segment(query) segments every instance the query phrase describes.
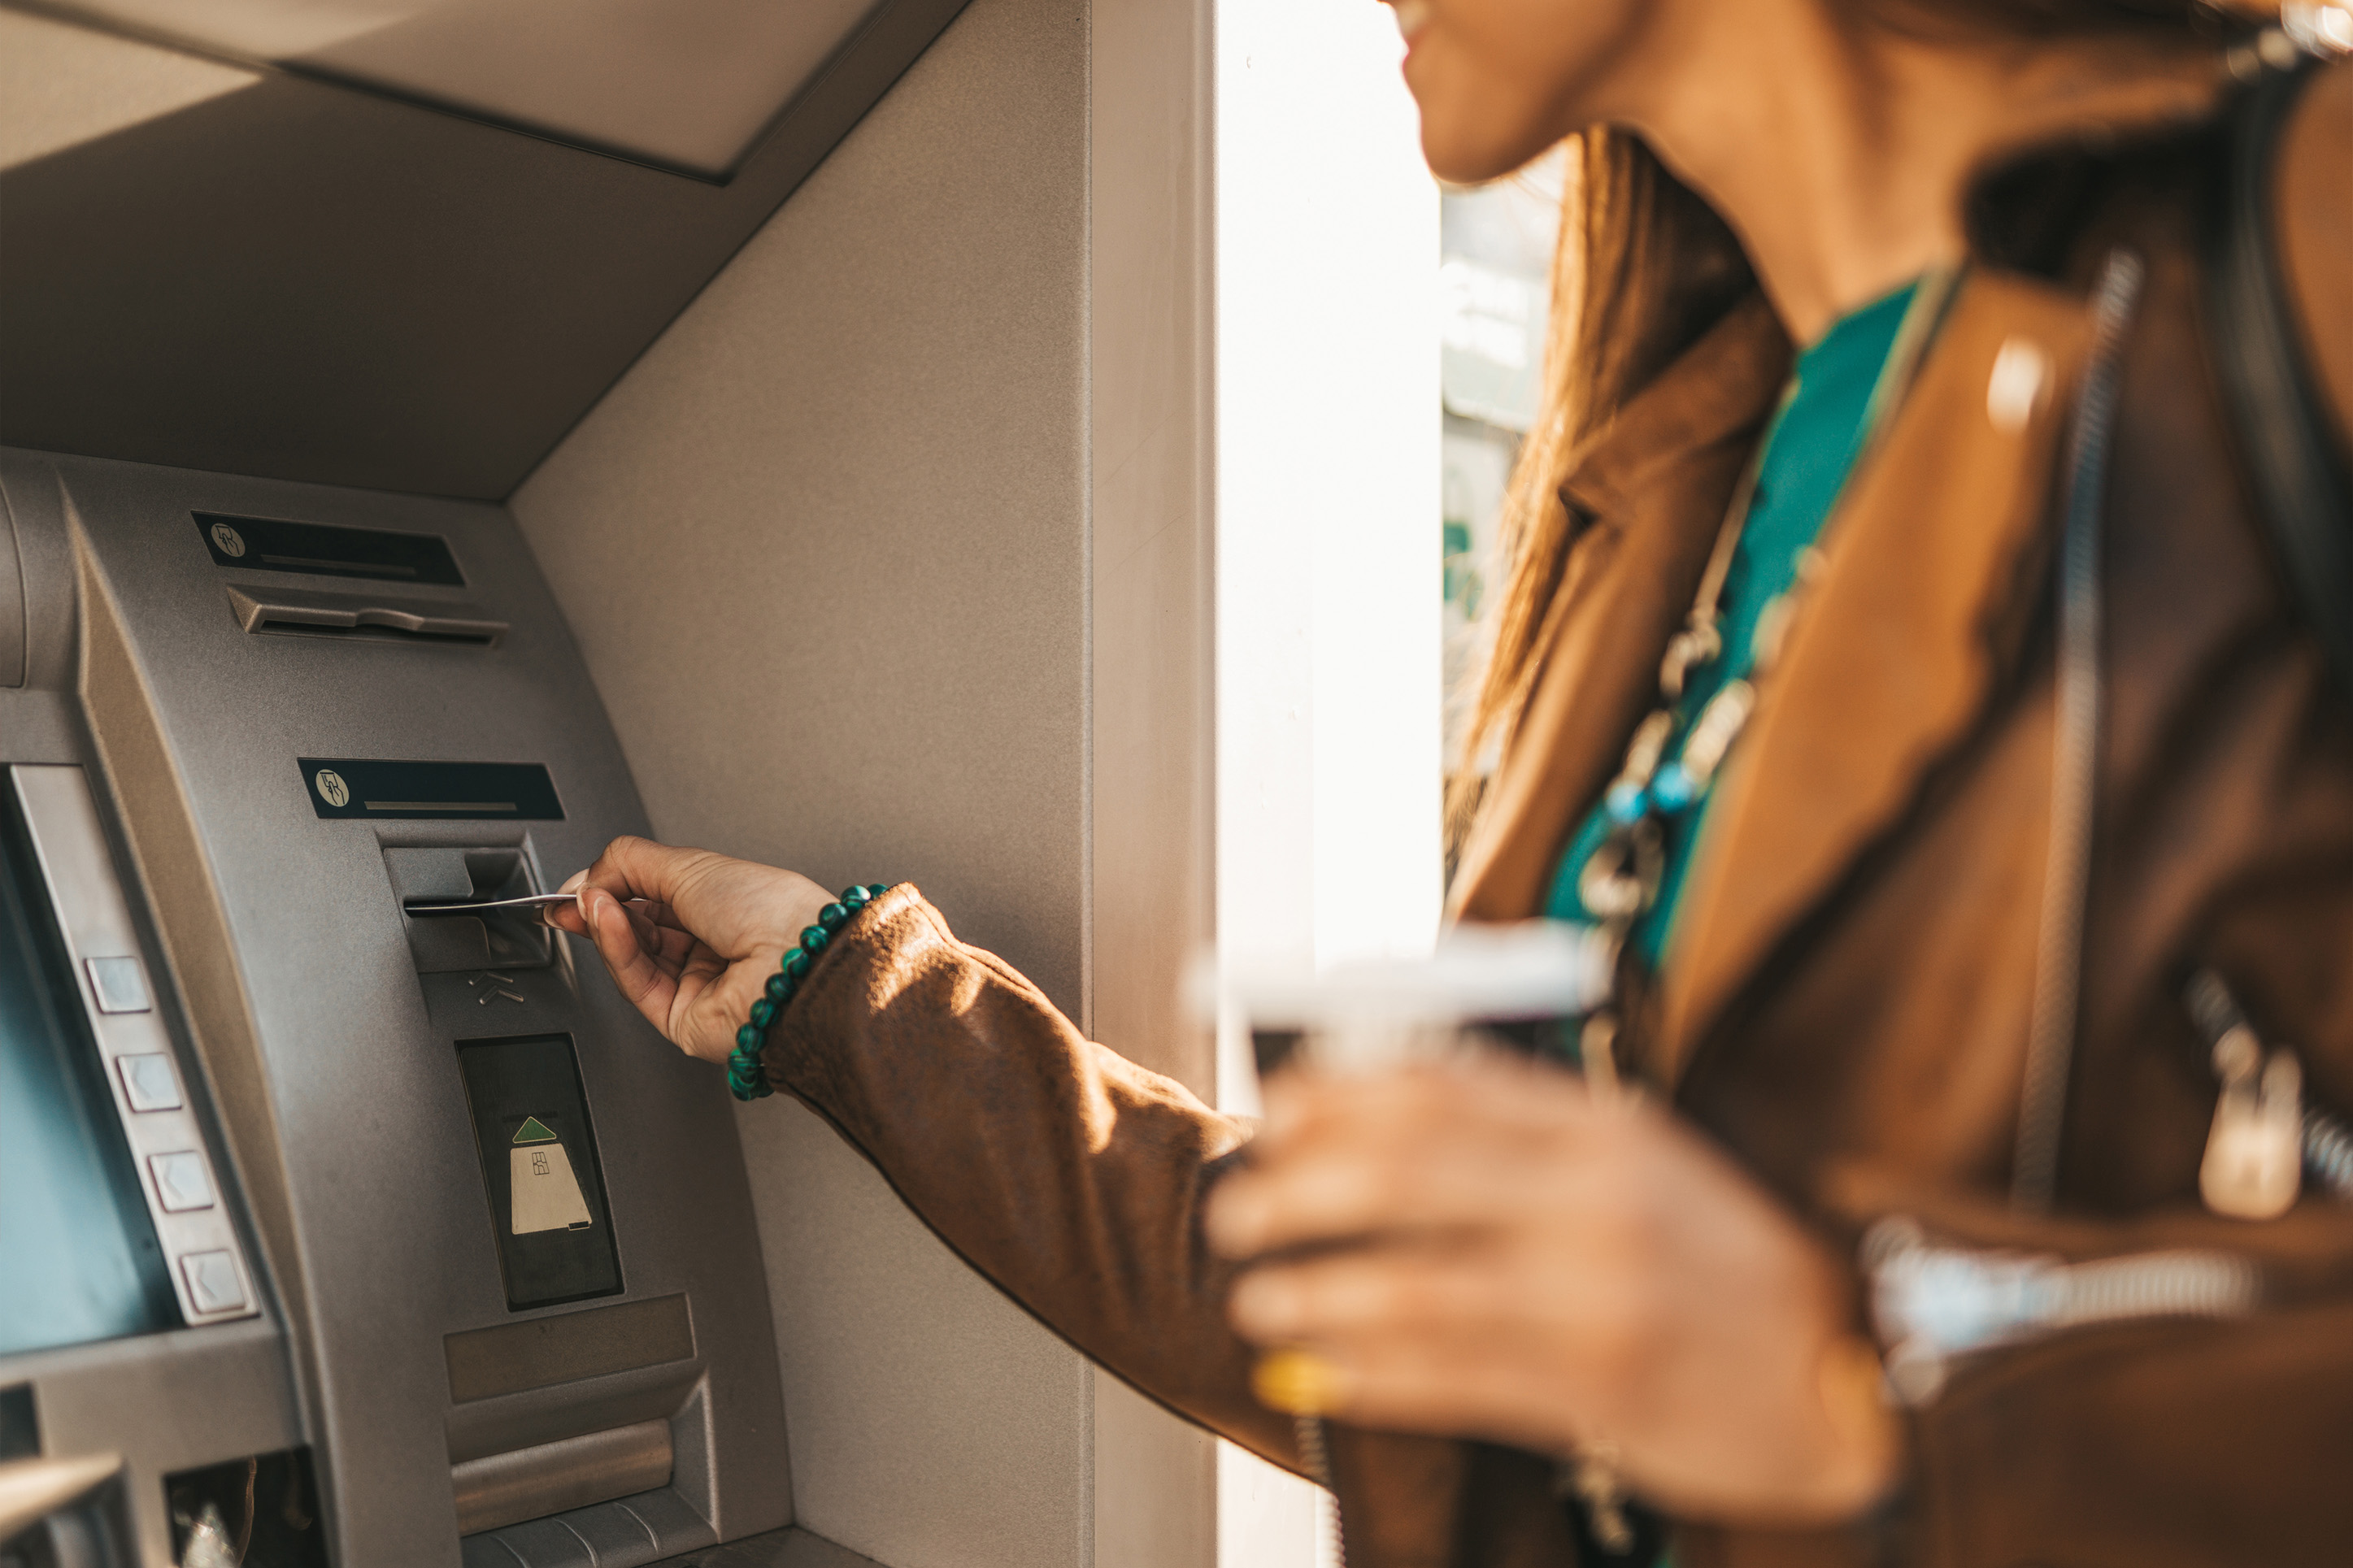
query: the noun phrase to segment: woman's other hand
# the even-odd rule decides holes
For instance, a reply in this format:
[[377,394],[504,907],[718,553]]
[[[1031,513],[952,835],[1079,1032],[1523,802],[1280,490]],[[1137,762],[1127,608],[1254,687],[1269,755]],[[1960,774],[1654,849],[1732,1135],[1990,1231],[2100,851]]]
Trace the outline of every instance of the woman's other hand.
[[801,875],[702,850],[670,847],[626,836],[612,842],[592,866],[565,881],[561,890],[578,893],[576,905],[552,907],[547,919],[563,930],[590,937],[618,988],[670,1040],[694,1057],[724,1063],[733,1047],[736,1035],[781,958],[834,895]]
[[1233,1324],[1250,1342],[1307,1352],[1329,1414],[1371,1426],[1493,1439],[1556,1456],[1608,1443],[1633,1490],[1685,1517],[1791,1524],[1852,1518],[1889,1488],[1898,1463],[1898,1427],[1878,1397],[1878,1362],[1852,1329],[1852,1289],[1830,1252],[1722,1154],[1669,1116],[1621,1095],[1603,1100],[1556,1068],[1494,1058],[1361,1078],[1287,1074],[1268,1085],[1268,1119],[1248,1167],[1219,1184],[1207,1215],[1210,1243],[1235,1258],[1271,1256],[1243,1275],[1229,1307]]

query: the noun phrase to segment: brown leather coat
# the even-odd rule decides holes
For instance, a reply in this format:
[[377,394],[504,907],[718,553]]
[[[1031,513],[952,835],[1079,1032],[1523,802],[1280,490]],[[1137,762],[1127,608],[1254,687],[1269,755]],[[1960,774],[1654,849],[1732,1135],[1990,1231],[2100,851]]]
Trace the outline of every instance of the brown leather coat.
[[[2250,1224],[2208,1214],[2197,1181],[2216,1089],[2179,996],[2185,965],[2217,965],[2269,1037],[2300,1047],[2314,1100],[2353,1112],[2353,707],[2334,691],[2261,535],[2203,344],[2193,219],[2210,149],[2196,132],[2048,155],[2068,224],[2057,247],[2023,219],[1985,241],[1904,402],[1825,531],[1828,559],[1720,789],[1671,952],[1636,1021],[1634,1066],[1825,1234],[1849,1246],[1873,1216],[1904,1212],[1954,1241],[2084,1259],[2185,1244],[2242,1254],[2262,1268],[2265,1305],[2252,1317],[2074,1329],[1968,1359],[1915,1420],[1912,1475],[1894,1532],[1768,1533],[1683,1527],[1680,1563],[1862,1562],[1886,1549],[1933,1564],[2353,1562],[2353,1208],[2311,1192],[2283,1219]],[[1247,1129],[1076,1033],[1038,991],[900,888],[828,951],[770,1046],[771,1076],[834,1122],[951,1246],[1078,1347],[1177,1411],[1285,1464],[1297,1464],[1289,1425],[1250,1400],[1245,1351],[1222,1322],[1225,1272],[1199,1241],[1199,1194]],[[1760,300],[1736,310],[1630,405],[1564,488],[1581,529],[1543,637],[1541,676],[1455,884],[1461,918],[1508,921],[1537,910],[1562,843],[1613,772],[1790,360],[1786,338]],[[2107,688],[2079,1029],[2054,1217],[2021,1217],[2007,1202],[2043,892],[2053,732],[2052,555],[2063,455],[2091,339],[2086,289],[2114,246],[2142,256],[2148,279],[2127,339],[2105,516]],[[1576,1554],[1545,1460],[1475,1444],[1340,1430],[1330,1447],[1352,1568],[1563,1565]],[[2353,428],[2353,65],[2338,64],[2306,90],[2281,152],[2275,205],[2283,260],[2337,429]],[[2021,425],[1989,416],[1991,365],[2014,341],[2045,356],[2048,391]]]

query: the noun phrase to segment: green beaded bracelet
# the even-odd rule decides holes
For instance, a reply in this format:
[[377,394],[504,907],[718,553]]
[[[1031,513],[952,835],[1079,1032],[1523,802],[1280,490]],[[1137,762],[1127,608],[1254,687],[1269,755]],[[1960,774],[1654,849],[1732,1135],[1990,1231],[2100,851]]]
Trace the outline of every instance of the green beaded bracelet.
[[768,1029],[788,1004],[809,972],[813,960],[858,911],[887,891],[886,883],[849,887],[819,911],[817,923],[801,931],[798,944],[785,952],[778,972],[768,979],[762,995],[750,1007],[750,1021],[740,1028],[727,1065],[730,1092],[739,1100],[747,1101],[773,1093],[761,1059]]

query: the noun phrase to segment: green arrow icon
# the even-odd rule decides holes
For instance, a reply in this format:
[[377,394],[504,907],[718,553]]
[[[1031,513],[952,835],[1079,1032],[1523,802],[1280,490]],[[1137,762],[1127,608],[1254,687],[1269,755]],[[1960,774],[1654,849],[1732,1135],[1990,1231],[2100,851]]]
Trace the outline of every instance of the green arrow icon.
[[528,1117],[512,1140],[513,1144],[524,1144],[559,1141],[558,1135],[548,1128],[535,1117]]

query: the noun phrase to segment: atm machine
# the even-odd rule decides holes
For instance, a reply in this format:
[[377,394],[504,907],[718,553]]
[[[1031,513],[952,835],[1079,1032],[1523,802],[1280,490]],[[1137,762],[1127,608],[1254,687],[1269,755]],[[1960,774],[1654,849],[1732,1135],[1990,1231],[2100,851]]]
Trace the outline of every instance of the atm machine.
[[795,1528],[776,1344],[735,1121],[710,1075],[661,1042],[578,946],[524,915],[467,908],[551,888],[648,816],[579,647],[512,516],[494,498],[540,458],[953,18],[962,0],[373,5],[78,0],[0,14],[0,48],[48,90],[16,99],[0,193],[0,1560],[6,1568],[704,1564],[832,1567],[866,1561]]
[[493,510],[12,452],[0,470],[24,614],[21,682],[5,695],[8,1071],[0,1142],[8,1250],[0,1369],[19,1485],[79,1492],[12,1563],[223,1562],[191,1542],[284,1539],[255,1562],[424,1563],[462,1554],[465,1563],[647,1563],[785,1523],[789,1486],[774,1352],[743,1167],[725,1102],[535,915],[409,914],[543,889],[645,820],[591,686],[513,526]]

